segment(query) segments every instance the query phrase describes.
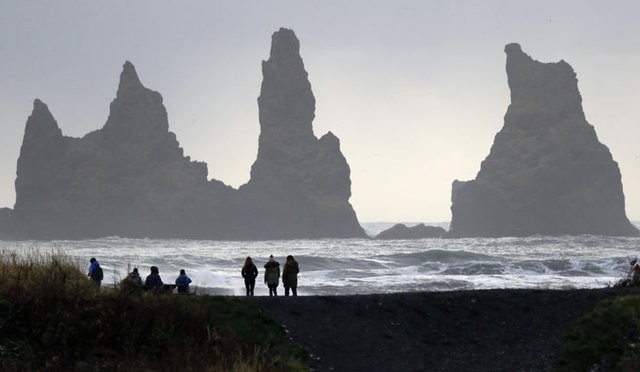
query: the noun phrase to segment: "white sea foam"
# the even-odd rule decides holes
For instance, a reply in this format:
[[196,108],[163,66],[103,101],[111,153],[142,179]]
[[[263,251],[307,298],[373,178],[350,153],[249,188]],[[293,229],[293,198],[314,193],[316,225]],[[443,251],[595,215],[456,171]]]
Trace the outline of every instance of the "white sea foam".
[[0,249],[26,253],[32,250],[48,252],[62,251],[77,260],[81,268],[87,266],[89,257],[97,257],[105,271],[105,282],[116,282],[125,277],[128,270],[137,266],[144,277],[151,266],[158,266],[163,280],[168,283],[173,282],[180,269],[185,269],[197,286],[209,288],[216,294],[244,295],[244,285],[239,272],[245,257],[252,256],[260,271],[255,295],[264,295],[268,292],[262,284],[263,265],[272,253],[283,265],[286,255],[292,254],[300,264],[299,294],[351,294],[384,293],[404,291],[439,291],[469,289],[514,288],[594,288],[608,286],[624,276],[630,269],[629,261],[639,254],[640,238],[580,236],[480,239],[436,239],[379,241],[370,239],[266,241],[245,242],[108,238],[82,241],[18,242],[0,242]]

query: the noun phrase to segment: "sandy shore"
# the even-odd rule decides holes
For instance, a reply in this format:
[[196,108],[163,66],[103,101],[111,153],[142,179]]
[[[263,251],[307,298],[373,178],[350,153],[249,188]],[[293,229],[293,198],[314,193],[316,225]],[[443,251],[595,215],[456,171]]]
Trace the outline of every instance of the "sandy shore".
[[495,290],[387,294],[379,295],[341,296],[261,297],[246,298],[247,302],[286,328],[292,340],[307,347],[315,357],[311,365],[318,371],[549,371],[565,332],[575,320],[592,310],[596,303],[607,298],[628,294],[640,294],[637,289],[551,290],[519,290],[501,289]]

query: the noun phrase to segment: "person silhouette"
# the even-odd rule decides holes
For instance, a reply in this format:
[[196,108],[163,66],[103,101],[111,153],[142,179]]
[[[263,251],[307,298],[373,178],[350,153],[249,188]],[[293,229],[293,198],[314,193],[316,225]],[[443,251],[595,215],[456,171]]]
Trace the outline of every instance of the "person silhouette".
[[279,281],[280,275],[280,270],[279,263],[274,259],[273,255],[271,255],[268,262],[264,266],[265,270],[264,283],[268,286],[269,290],[269,296],[277,296],[277,289]]
[[256,266],[253,262],[250,256],[247,256],[241,271],[241,274],[244,279],[246,291],[246,296],[253,296],[254,294],[255,282],[258,275],[258,271]]

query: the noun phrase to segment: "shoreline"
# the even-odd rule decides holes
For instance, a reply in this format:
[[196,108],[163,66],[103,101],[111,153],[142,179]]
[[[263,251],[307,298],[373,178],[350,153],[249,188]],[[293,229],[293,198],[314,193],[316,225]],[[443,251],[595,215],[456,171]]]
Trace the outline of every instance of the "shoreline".
[[602,288],[598,289],[502,289],[325,296],[271,297],[266,296],[238,297],[286,329],[291,340],[309,349],[312,356],[310,364],[315,371],[340,371],[357,370],[380,371],[398,370],[409,371],[509,371],[518,370],[547,371],[551,369],[565,333],[575,321],[592,310],[597,303],[608,298],[627,295],[640,295],[640,288]]

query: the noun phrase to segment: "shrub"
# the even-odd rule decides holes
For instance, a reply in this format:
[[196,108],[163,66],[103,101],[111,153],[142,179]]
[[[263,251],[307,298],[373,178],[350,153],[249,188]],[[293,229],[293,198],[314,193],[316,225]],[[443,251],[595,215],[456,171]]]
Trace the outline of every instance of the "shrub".
[[627,296],[610,300],[606,300],[596,306],[593,312],[585,316],[575,323],[566,335],[557,361],[554,370],[559,371],[636,371],[640,370],[640,296]]

